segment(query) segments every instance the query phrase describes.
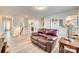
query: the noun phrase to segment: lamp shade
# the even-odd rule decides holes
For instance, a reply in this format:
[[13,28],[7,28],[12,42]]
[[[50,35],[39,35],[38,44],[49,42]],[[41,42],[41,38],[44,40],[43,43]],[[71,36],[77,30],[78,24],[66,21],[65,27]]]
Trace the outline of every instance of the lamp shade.
[[70,16],[67,16],[66,20],[69,21],[77,19],[76,18],[76,16],[74,15]]
[[67,26],[74,20],[76,20],[77,16],[75,15],[70,15],[72,16],[67,16],[65,21],[64,24],[66,26]]

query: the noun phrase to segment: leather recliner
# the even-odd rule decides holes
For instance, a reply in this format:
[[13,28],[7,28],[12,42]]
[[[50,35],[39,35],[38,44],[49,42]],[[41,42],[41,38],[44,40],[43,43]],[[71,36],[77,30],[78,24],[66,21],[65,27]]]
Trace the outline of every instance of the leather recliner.
[[55,29],[49,29],[41,28],[37,31],[39,32],[36,32],[32,33],[31,38],[32,43],[33,43],[40,47],[46,51],[50,53],[52,50],[54,46],[54,44],[57,38],[57,31],[59,30]]

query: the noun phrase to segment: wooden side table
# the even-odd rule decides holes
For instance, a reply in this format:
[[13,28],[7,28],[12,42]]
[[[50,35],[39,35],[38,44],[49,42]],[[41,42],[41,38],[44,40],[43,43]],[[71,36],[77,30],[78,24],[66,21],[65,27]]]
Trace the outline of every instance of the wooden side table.
[[4,38],[0,38],[0,53],[1,53],[4,43]]
[[8,44],[7,46],[7,42],[4,42],[1,52],[2,53],[10,53],[10,50]]
[[79,36],[73,36],[73,38],[79,40]]
[[7,45],[7,42],[4,42],[3,45],[1,52],[1,53],[5,53]]
[[60,53],[64,53],[64,48],[65,46],[71,49],[75,49],[77,54],[78,52],[79,54],[79,45],[76,43],[79,43],[79,41],[74,40],[73,42],[70,41],[64,38],[61,38],[59,42],[59,51]]

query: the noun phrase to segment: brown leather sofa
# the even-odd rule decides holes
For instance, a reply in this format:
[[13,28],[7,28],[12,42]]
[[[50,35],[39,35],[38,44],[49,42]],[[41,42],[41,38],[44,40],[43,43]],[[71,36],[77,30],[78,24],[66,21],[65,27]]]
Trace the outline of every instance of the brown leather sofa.
[[49,29],[41,28],[37,31],[39,32],[36,32],[32,33],[31,38],[32,43],[36,44],[37,45],[46,51],[50,53],[52,50],[54,46],[54,44],[56,40],[57,36],[57,31],[59,30],[55,29]]

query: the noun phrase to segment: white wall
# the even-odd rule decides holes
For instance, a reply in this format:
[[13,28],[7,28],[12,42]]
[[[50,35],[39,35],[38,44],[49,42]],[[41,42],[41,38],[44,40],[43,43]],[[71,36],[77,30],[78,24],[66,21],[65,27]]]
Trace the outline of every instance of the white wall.
[[2,17],[0,17],[0,36],[3,32],[2,27]]
[[50,28],[50,24],[51,22],[49,17],[48,17],[44,19],[44,27],[46,28]]
[[[66,28],[59,26],[59,21],[52,22],[50,18],[46,18],[45,21],[45,28],[58,29],[58,33],[60,34],[57,35],[62,36],[66,36],[67,32],[66,34]],[[59,20],[59,19],[58,18],[58,20]]]
[[[50,16],[46,17],[45,18],[44,22],[45,20],[45,28],[50,28],[50,27],[53,29],[58,29],[59,30],[59,34],[57,35],[65,37],[67,36],[67,28],[59,26],[59,19],[63,19],[63,23],[65,21],[67,16],[73,15],[77,15],[78,13],[76,9],[74,10],[72,10],[64,12]],[[58,19],[58,21],[54,22],[51,21],[51,18]],[[73,22],[76,26],[76,21],[74,21]],[[50,25],[51,23],[51,26]]]
[[[51,16],[45,17],[44,22],[44,27],[47,28],[51,28],[49,27],[59,29],[59,35],[62,36],[66,36],[66,32],[67,34],[66,29],[67,28],[64,28],[60,26],[59,25],[59,21],[55,22],[57,23],[52,23],[52,26],[50,26],[51,22],[52,22],[51,19],[52,18],[59,19],[57,20],[61,19],[65,20],[67,16],[72,15],[77,15],[78,11],[76,9],[73,11],[74,10],[70,11],[72,10],[64,12],[56,14]],[[13,18],[13,30],[15,30],[15,28],[16,28],[22,24],[23,24],[24,20],[24,17],[17,16]],[[39,20],[35,20],[34,22],[34,26],[36,29],[37,30],[41,27],[40,24],[41,24]],[[2,33],[2,19],[0,17],[0,33]],[[25,29],[28,29],[27,32],[31,32],[29,31],[30,29],[30,24],[27,25],[29,26]],[[75,21],[74,23],[76,24]],[[28,20],[28,22],[29,22],[29,21]]]
[[[41,26],[40,20],[32,19],[30,20],[28,20],[30,27],[29,26],[30,30],[29,28],[31,34],[31,27],[34,27],[34,32],[37,32],[38,30]],[[33,25],[30,24],[33,23]]]
[[14,36],[14,32],[18,27],[23,26],[24,22],[24,17],[20,17],[16,16],[17,17],[13,17],[13,25],[12,30]]

